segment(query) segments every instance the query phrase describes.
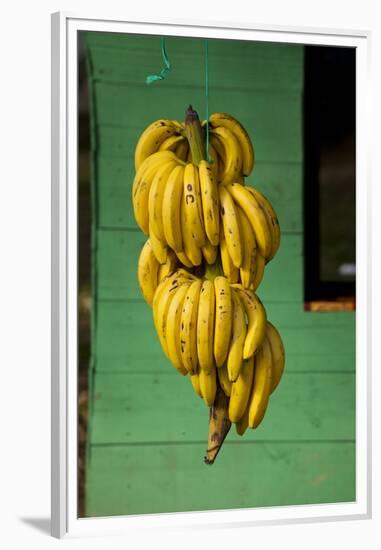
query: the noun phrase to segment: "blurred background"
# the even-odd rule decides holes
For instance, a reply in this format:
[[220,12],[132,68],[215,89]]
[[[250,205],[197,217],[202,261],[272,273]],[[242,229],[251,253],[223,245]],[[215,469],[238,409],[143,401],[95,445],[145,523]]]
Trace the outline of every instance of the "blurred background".
[[[157,345],[141,352],[143,361],[131,339],[153,338],[148,305],[141,304],[134,277],[137,256],[144,239],[135,229],[128,196],[133,175],[132,156],[136,139],[144,127],[155,118],[183,118],[183,111],[190,101],[204,114],[202,41],[169,39],[167,49],[174,68],[167,81],[147,87],[144,82],[145,75],[161,70],[159,37],[132,37],[102,33],[79,33],[79,164],[78,184],[79,246],[79,348],[78,353],[79,375],[79,515],[109,515],[193,509],[220,507],[337,501],[354,499],[354,376],[355,232],[355,53],[353,49],[266,44],[214,42],[210,46],[211,109],[230,112],[244,123],[252,137],[258,158],[253,181],[272,200],[281,221],[283,256],[275,261],[261,294],[274,321],[278,320],[286,343],[287,371],[284,390],[266,426],[235,456],[228,444],[226,461],[212,467],[217,478],[225,479],[233,460],[242,460],[242,479],[236,493],[203,500],[191,494],[187,500],[180,491],[191,491],[184,476],[195,475],[205,487],[202,444],[193,433],[206,434],[206,412],[200,404],[179,391],[184,417],[183,424],[173,422],[177,400],[169,410],[169,429],[162,429],[157,422],[154,434],[143,434],[149,417],[143,417],[127,386],[132,385],[144,396],[147,374],[155,381],[152,390],[153,408],[162,402],[161,384],[168,388],[167,367]],[[280,463],[279,475],[271,469],[264,476],[264,484],[247,488],[244,481],[261,452],[272,463]],[[184,441],[200,460],[199,469],[183,460]],[[285,416],[294,410],[294,426],[283,435]],[[150,499],[151,491],[168,491],[168,498]],[[162,457],[151,464],[145,457],[148,449]],[[289,485],[277,485],[286,468]],[[310,318],[311,310],[322,312],[327,316]],[[173,375],[173,388],[184,382]],[[196,430],[189,427],[194,415]],[[255,437],[264,445],[259,450]]]

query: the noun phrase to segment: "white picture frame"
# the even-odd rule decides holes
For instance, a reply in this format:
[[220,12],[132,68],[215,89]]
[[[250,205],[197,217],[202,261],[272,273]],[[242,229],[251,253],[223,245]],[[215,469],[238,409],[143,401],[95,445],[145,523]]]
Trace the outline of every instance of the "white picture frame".
[[[52,485],[51,533],[54,537],[99,535],[128,533],[130,529],[148,529],[152,527],[175,527],[229,525],[239,526],[371,518],[371,388],[371,302],[370,229],[371,225],[370,204],[370,143],[369,84],[370,32],[356,30],[250,25],[243,23],[227,23],[222,26],[212,22],[185,20],[172,21],[155,19],[125,21],[119,17],[97,17],[67,13],[54,13],[52,17],[52,361]],[[356,502],[214,511],[97,518],[78,518],[77,507],[77,199],[77,31],[120,32],[169,36],[173,35],[278,42],[346,46],[356,48],[356,326]]]

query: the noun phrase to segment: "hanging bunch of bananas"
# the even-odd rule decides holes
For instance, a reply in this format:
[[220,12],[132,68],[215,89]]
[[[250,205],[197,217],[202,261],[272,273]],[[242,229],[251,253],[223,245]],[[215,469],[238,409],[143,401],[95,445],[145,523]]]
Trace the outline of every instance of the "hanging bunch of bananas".
[[[254,165],[254,151],[250,138],[241,124],[227,113],[215,113],[201,125],[197,113],[189,107],[185,124],[169,120],[159,120],[148,126],[139,139],[135,153],[136,174],[133,182],[132,197],[136,221],[148,238],[142,249],[138,263],[138,280],[143,297],[152,308],[153,320],[163,351],[176,370],[189,378],[195,391],[212,410],[209,425],[209,444],[205,461],[212,464],[232,423],[236,425],[237,433],[242,435],[247,427],[256,428],[263,419],[271,394],[279,383],[285,364],[284,348],[279,332],[267,319],[266,311],[256,292],[263,278],[265,265],[274,258],[280,243],[280,229],[276,214],[271,204],[258,189],[245,185],[244,178],[250,175]],[[209,133],[209,162],[206,158],[204,135],[207,124]]]
[[[206,271],[206,277],[200,278],[182,268],[175,270],[160,280],[153,271],[151,281],[141,279],[143,296],[152,295],[153,318],[163,351],[176,370],[183,375],[188,375],[195,391],[209,406],[213,405],[217,390],[217,381],[229,400],[228,414],[230,422],[236,423],[238,433],[242,435],[248,425],[253,428],[258,426],[264,415],[270,395],[278,384],[284,368],[284,349],[279,333],[267,319],[265,308],[257,295],[239,284],[231,284],[225,276],[216,275],[216,269]],[[254,367],[257,373],[254,384]]]

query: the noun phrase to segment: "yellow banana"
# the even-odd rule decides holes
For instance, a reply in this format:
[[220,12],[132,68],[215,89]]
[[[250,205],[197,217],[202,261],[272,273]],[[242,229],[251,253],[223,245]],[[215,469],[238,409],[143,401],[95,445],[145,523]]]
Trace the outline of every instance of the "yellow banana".
[[148,168],[157,163],[161,163],[165,160],[176,160],[176,156],[173,152],[169,151],[161,151],[153,154],[149,157],[145,159],[138,170],[136,171],[132,185],[132,198],[134,198],[136,193],[137,188],[140,184],[143,176]]
[[200,369],[199,375],[200,389],[202,395],[204,400],[209,407],[212,406],[215,399],[217,388],[216,372],[216,368],[213,367],[210,372]]
[[280,335],[277,329],[268,321],[266,325],[266,337],[269,343],[271,351],[272,361],[272,381],[270,393],[271,393],[275,390],[279,383],[283,373],[285,364],[285,355],[284,346]]
[[153,320],[156,329],[158,332],[158,323],[157,319],[158,305],[160,300],[163,293],[169,291],[171,292],[178,287],[180,283],[189,281],[192,282],[196,279],[194,276],[183,269],[178,269],[173,273],[169,275],[159,283],[154,294],[152,305]]
[[243,209],[246,214],[255,234],[258,248],[261,254],[267,259],[271,253],[272,247],[272,238],[265,214],[264,213],[255,197],[242,184],[235,183],[231,184],[227,184],[226,187],[232,196],[235,202]]
[[214,354],[216,365],[221,368],[225,361],[228,353],[230,342],[232,326],[232,310],[233,312],[231,290],[230,285],[226,277],[219,276],[214,279],[215,297],[216,297],[215,318],[214,343]]
[[226,396],[229,397],[231,394],[232,382],[229,380],[227,368],[226,364],[225,364],[218,368],[217,369],[217,373],[219,381],[219,383]]
[[189,268],[193,268],[193,264],[186,255],[184,251],[178,251],[176,254],[180,262],[184,265]]
[[249,408],[248,423],[249,427],[254,428],[258,427],[264,416],[268,403],[271,389],[272,379],[272,362],[270,346],[266,338],[255,357],[254,361],[255,365],[253,386],[249,402]]
[[229,254],[235,267],[239,269],[242,264],[242,239],[240,233],[239,222],[237,216],[237,210],[232,197],[223,185],[219,186],[220,207],[222,222],[226,244]]
[[213,128],[218,127],[224,127],[230,130],[236,137],[239,143],[242,155],[242,169],[243,175],[247,176],[252,172],[255,161],[254,149],[250,138],[247,132],[240,122],[227,113],[218,112],[212,114],[209,118],[209,122]]
[[170,161],[175,161],[176,158],[173,152],[167,151],[154,153],[153,155],[145,160],[137,172],[134,179],[132,189],[133,208],[136,221],[141,230],[148,235],[149,233],[149,226],[148,203],[150,189],[154,178],[161,165]]
[[197,373],[195,374],[189,374],[189,377],[191,381],[193,388],[196,394],[202,399],[203,399],[202,393],[201,392],[200,385],[199,374]]
[[238,294],[233,288],[232,292],[233,310],[232,335],[227,360],[227,367],[229,380],[233,382],[236,381],[240,373],[243,360],[243,350],[246,334],[246,326],[244,309]]
[[181,165],[175,167],[168,178],[164,191],[162,203],[162,223],[164,235],[164,239],[168,246],[176,252],[183,250],[183,246],[181,228],[181,206],[183,191],[183,185],[184,169]]
[[218,251],[218,247],[211,244],[207,238],[205,245],[202,248],[202,253],[205,259],[208,264],[212,265],[215,263],[217,256]]
[[276,213],[273,207],[268,199],[261,193],[255,188],[251,187],[246,187],[253,195],[264,212],[267,219],[268,225],[271,231],[272,237],[272,249],[267,261],[269,261],[274,257],[276,253],[279,248],[280,242],[280,227],[278,218]]
[[201,370],[205,370],[209,375],[214,367],[213,347],[215,308],[215,294],[213,281],[205,280],[202,285],[199,300],[197,323],[197,349],[199,365]]
[[201,160],[198,167],[199,173],[199,178],[201,194],[203,218],[206,235],[212,245],[217,246],[219,242],[219,200],[218,196],[217,183],[214,178],[211,166],[206,160]]
[[167,262],[168,254],[168,249],[164,243],[159,239],[152,229],[150,229],[150,238],[151,246],[155,256],[160,264],[164,264]]
[[262,344],[265,336],[267,318],[265,309],[262,303],[256,294],[252,291],[244,288],[240,285],[234,285],[235,290],[239,295],[244,307],[248,321],[247,331],[243,351],[243,358],[246,359],[254,355]]
[[239,221],[240,233],[242,238],[243,254],[242,264],[240,270],[240,278],[244,288],[249,288],[253,281],[256,269],[256,260],[257,250],[255,236],[253,230],[245,213],[238,205],[236,208]]
[[257,249],[255,266],[255,270],[254,277],[251,283],[251,289],[255,292],[259,286],[263,278],[266,261],[265,259]]
[[168,249],[167,252],[167,259],[165,263],[160,265],[159,263],[159,265],[157,277],[159,283],[166,277],[172,274],[175,270],[178,262],[177,263],[177,258],[175,254],[172,250]]
[[248,427],[248,423],[249,409],[250,402],[249,401],[247,405],[243,415],[240,420],[236,423],[236,431],[238,435],[242,436],[245,432]]
[[180,324],[180,340],[182,361],[186,369],[191,373],[196,373],[198,369],[197,342],[197,321],[198,315],[199,297],[202,283],[201,279],[193,282],[188,289],[183,305]]
[[222,268],[225,276],[229,281],[231,283],[237,283],[239,279],[239,269],[235,267],[228,251],[225,239],[223,227],[221,227],[220,236],[220,249]]
[[[183,195],[181,206],[181,229],[183,244],[183,252],[186,258],[188,258],[192,266],[197,266],[201,264],[202,260],[202,253],[195,240],[192,235],[191,228],[187,222],[186,215],[186,210],[185,199]],[[177,253],[179,258],[180,258],[179,252]],[[187,265],[184,261],[183,264]]]
[[157,331],[162,349],[166,356],[168,357],[168,353],[167,348],[165,334],[166,336],[166,322],[168,309],[178,287],[181,283],[179,281],[178,285],[166,287],[166,289],[162,292],[156,308],[155,309],[155,317],[157,324]]
[[[168,180],[171,178],[175,168],[177,166],[175,162],[170,161],[170,162],[163,164],[158,170],[152,182],[149,194],[148,206],[149,220],[149,230],[154,232],[159,239],[166,245],[163,224],[163,199]],[[175,177],[176,177],[178,172],[177,171]]]
[[163,351],[168,358],[168,355],[165,335],[166,333],[166,322],[168,309],[178,287],[186,281],[178,277],[169,277],[162,282],[158,287],[155,293],[153,303],[153,317],[155,325]]
[[176,152],[177,147],[186,140],[185,139],[184,137],[180,135],[171,135],[162,142],[158,149],[158,151],[171,151]]
[[159,264],[152,250],[150,239],[147,240],[143,247],[139,256],[138,265],[138,280],[140,289],[145,300],[148,304],[152,305],[153,298],[157,285]]
[[[211,134],[219,137],[224,150],[224,171],[221,177],[221,183],[233,182],[241,174],[242,166],[242,158],[240,145],[235,135],[227,128],[220,126],[213,129]],[[211,145],[215,146],[214,141]]]
[[142,133],[137,143],[135,150],[135,170],[138,170],[144,160],[157,151],[164,140],[173,135],[179,133],[178,129],[170,120],[157,120],[149,125]]
[[152,305],[152,313],[154,325],[157,332],[158,332],[158,321],[157,317],[158,311],[158,305],[162,295],[169,285],[173,285],[177,287],[179,282],[175,281],[176,277],[175,273],[162,280],[158,285],[154,294]]
[[241,369],[240,373],[236,381],[232,383],[230,396],[228,414],[229,412],[229,418],[231,422],[238,422],[243,416],[248,403],[251,391],[254,371],[254,357],[244,360]]
[[202,216],[202,203],[199,177],[197,168],[192,163],[188,163],[185,168],[184,175],[184,184],[183,193],[185,208],[185,215],[186,223],[194,240],[198,247],[202,247],[205,243],[205,234]]
[[169,359],[175,367],[181,374],[186,375],[188,371],[184,366],[182,361],[180,343],[180,323],[184,299],[190,284],[190,283],[184,283],[178,288],[176,290],[168,308],[166,320],[166,325],[165,334],[167,354]]

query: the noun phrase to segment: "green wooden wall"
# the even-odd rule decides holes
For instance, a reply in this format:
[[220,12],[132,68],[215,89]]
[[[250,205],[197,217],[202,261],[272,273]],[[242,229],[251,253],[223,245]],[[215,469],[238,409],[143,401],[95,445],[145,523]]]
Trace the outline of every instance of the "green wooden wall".
[[133,152],[139,134],[148,123],[159,118],[183,119],[185,107],[190,103],[204,116],[203,41],[170,37],[166,46],[174,69],[167,80],[147,86],[144,77],[161,69],[160,38],[99,33],[86,34],[91,97],[93,172],[93,351],[90,371],[91,385],[86,492],[86,515],[99,516],[348,501],[355,501],[355,320],[353,312],[317,313],[303,311],[302,136],[303,52],[302,46],[210,40],[210,111],[228,111],[243,122],[253,139],[258,161],[250,182],[257,185],[270,198],[278,211],[282,232],[281,248],[275,260],[269,264],[259,294],[266,306],[269,319],[278,326],[284,339],[287,359],[284,379],[273,396],[263,424],[240,439],[232,429],[215,464],[210,468],[203,463],[207,432],[207,408],[192,390],[189,381],[178,375],[162,354],[151,320],[151,311],[141,297],[136,278],[137,257],[145,239],[134,223],[130,195],[133,172]]

